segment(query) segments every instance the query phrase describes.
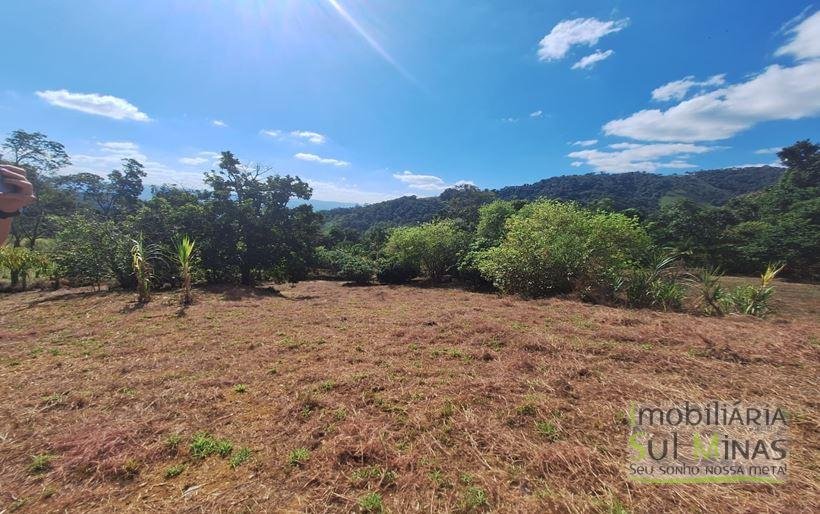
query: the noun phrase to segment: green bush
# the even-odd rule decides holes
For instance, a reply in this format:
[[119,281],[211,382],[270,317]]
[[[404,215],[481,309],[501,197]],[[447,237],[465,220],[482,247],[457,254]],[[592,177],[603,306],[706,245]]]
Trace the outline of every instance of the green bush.
[[365,284],[371,281],[375,271],[373,262],[368,258],[352,255],[347,255],[346,258],[342,259],[339,265],[338,274],[342,279],[359,284]]
[[611,288],[612,278],[632,267],[648,250],[651,240],[635,219],[616,213],[591,212],[572,204],[544,200],[529,204],[510,217],[506,223],[506,235],[501,244],[484,252],[477,261],[482,274],[503,292],[519,294],[529,297],[543,296],[576,290],[581,291],[602,287]]
[[470,245],[469,251],[466,252],[459,262],[457,268],[459,279],[469,287],[476,290],[487,291],[494,289],[492,282],[488,280],[483,276],[479,267],[479,262],[482,256],[490,246],[486,239],[479,238]]
[[411,227],[402,227],[396,229],[391,233],[383,251],[387,257],[395,258],[402,262],[418,267],[426,276],[435,281],[439,281],[456,267],[469,242],[470,236],[452,220],[442,220]]
[[327,249],[323,247],[316,248],[316,255],[319,266],[331,272],[336,276],[344,280],[350,281],[355,283],[362,284],[370,282],[375,272],[375,266],[372,260],[356,253],[354,253],[354,249]]
[[377,263],[377,278],[379,282],[387,284],[402,284],[407,283],[419,275],[420,271],[418,266],[414,263],[403,260],[397,256],[381,257]]

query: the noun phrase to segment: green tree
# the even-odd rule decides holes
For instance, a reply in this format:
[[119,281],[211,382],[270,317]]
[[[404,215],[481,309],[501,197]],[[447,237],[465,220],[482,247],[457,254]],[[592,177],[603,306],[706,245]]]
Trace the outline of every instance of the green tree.
[[231,152],[223,152],[218,170],[207,173],[205,181],[213,190],[207,203],[213,231],[208,248],[203,249],[203,261],[209,269],[224,267],[238,270],[241,283],[249,286],[260,277],[297,278],[305,272],[318,238],[319,218],[308,204],[289,209],[288,203],[292,198],[309,199],[312,191],[309,185],[297,177],[270,175],[268,170],[258,165],[245,167]]
[[38,132],[29,133],[22,130],[15,130],[3,142],[0,162],[6,162],[22,167],[26,170],[28,180],[32,183],[37,199],[34,203],[25,208],[12,225],[11,240],[13,246],[19,246],[25,243],[28,248],[33,249],[38,239],[44,235],[53,235],[57,228],[55,216],[69,214],[73,205],[72,198],[58,187],[55,171],[72,164],[62,144],[49,139],[46,135]]

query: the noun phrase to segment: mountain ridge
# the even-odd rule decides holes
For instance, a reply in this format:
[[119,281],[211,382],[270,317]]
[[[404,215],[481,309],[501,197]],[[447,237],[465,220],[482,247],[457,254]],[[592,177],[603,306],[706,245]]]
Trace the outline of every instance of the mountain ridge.
[[[632,209],[647,213],[657,210],[663,202],[681,198],[688,199],[701,204],[722,205],[732,198],[763,189],[775,183],[782,175],[786,168],[770,166],[755,166],[712,169],[666,175],[644,172],[633,172],[616,174],[596,173],[550,177],[532,183],[485,190],[499,199],[532,201],[538,198],[549,198],[586,204],[609,199],[613,208],[617,210]],[[377,223],[393,225],[407,225],[431,220],[444,212],[448,207],[447,191],[436,197],[418,197],[411,195],[372,204],[323,210],[326,226],[363,231]]]

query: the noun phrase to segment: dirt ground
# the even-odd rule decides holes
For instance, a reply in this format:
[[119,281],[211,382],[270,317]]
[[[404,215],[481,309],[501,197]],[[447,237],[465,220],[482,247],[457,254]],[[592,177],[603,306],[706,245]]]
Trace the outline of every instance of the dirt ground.
[[[698,512],[818,512],[820,437],[818,409],[820,366],[820,286],[779,284],[778,313],[764,320],[741,316],[717,318],[596,306],[560,299],[530,301],[454,289],[407,286],[348,287],[336,282],[312,281],[270,289],[199,289],[196,304],[181,312],[172,293],[157,293],[152,304],[136,306],[130,293],[73,289],[0,295],[0,512],[6,511],[347,512],[381,508],[390,512]],[[629,402],[738,400],[779,405],[788,412],[790,436],[788,481],[777,485],[647,485],[627,480]]]

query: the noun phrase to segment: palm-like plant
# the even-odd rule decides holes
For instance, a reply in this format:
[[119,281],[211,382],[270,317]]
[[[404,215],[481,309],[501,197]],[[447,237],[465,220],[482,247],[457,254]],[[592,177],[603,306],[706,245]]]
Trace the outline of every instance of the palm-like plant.
[[175,242],[175,259],[179,268],[179,272],[182,283],[182,290],[180,300],[182,305],[188,305],[192,302],[191,284],[193,261],[195,246],[195,241],[185,235]]
[[727,295],[721,284],[721,280],[724,274],[716,267],[711,269],[701,268],[689,274],[688,281],[693,287],[696,294],[694,301],[696,307],[701,308],[706,315],[715,315],[720,316],[724,314]]
[[153,266],[152,262],[161,258],[160,248],[156,245],[151,244],[145,245],[142,235],[137,239],[132,240],[132,246],[130,251],[132,258],[132,269],[137,282],[138,303],[146,303],[150,301],[150,282],[153,276]]

